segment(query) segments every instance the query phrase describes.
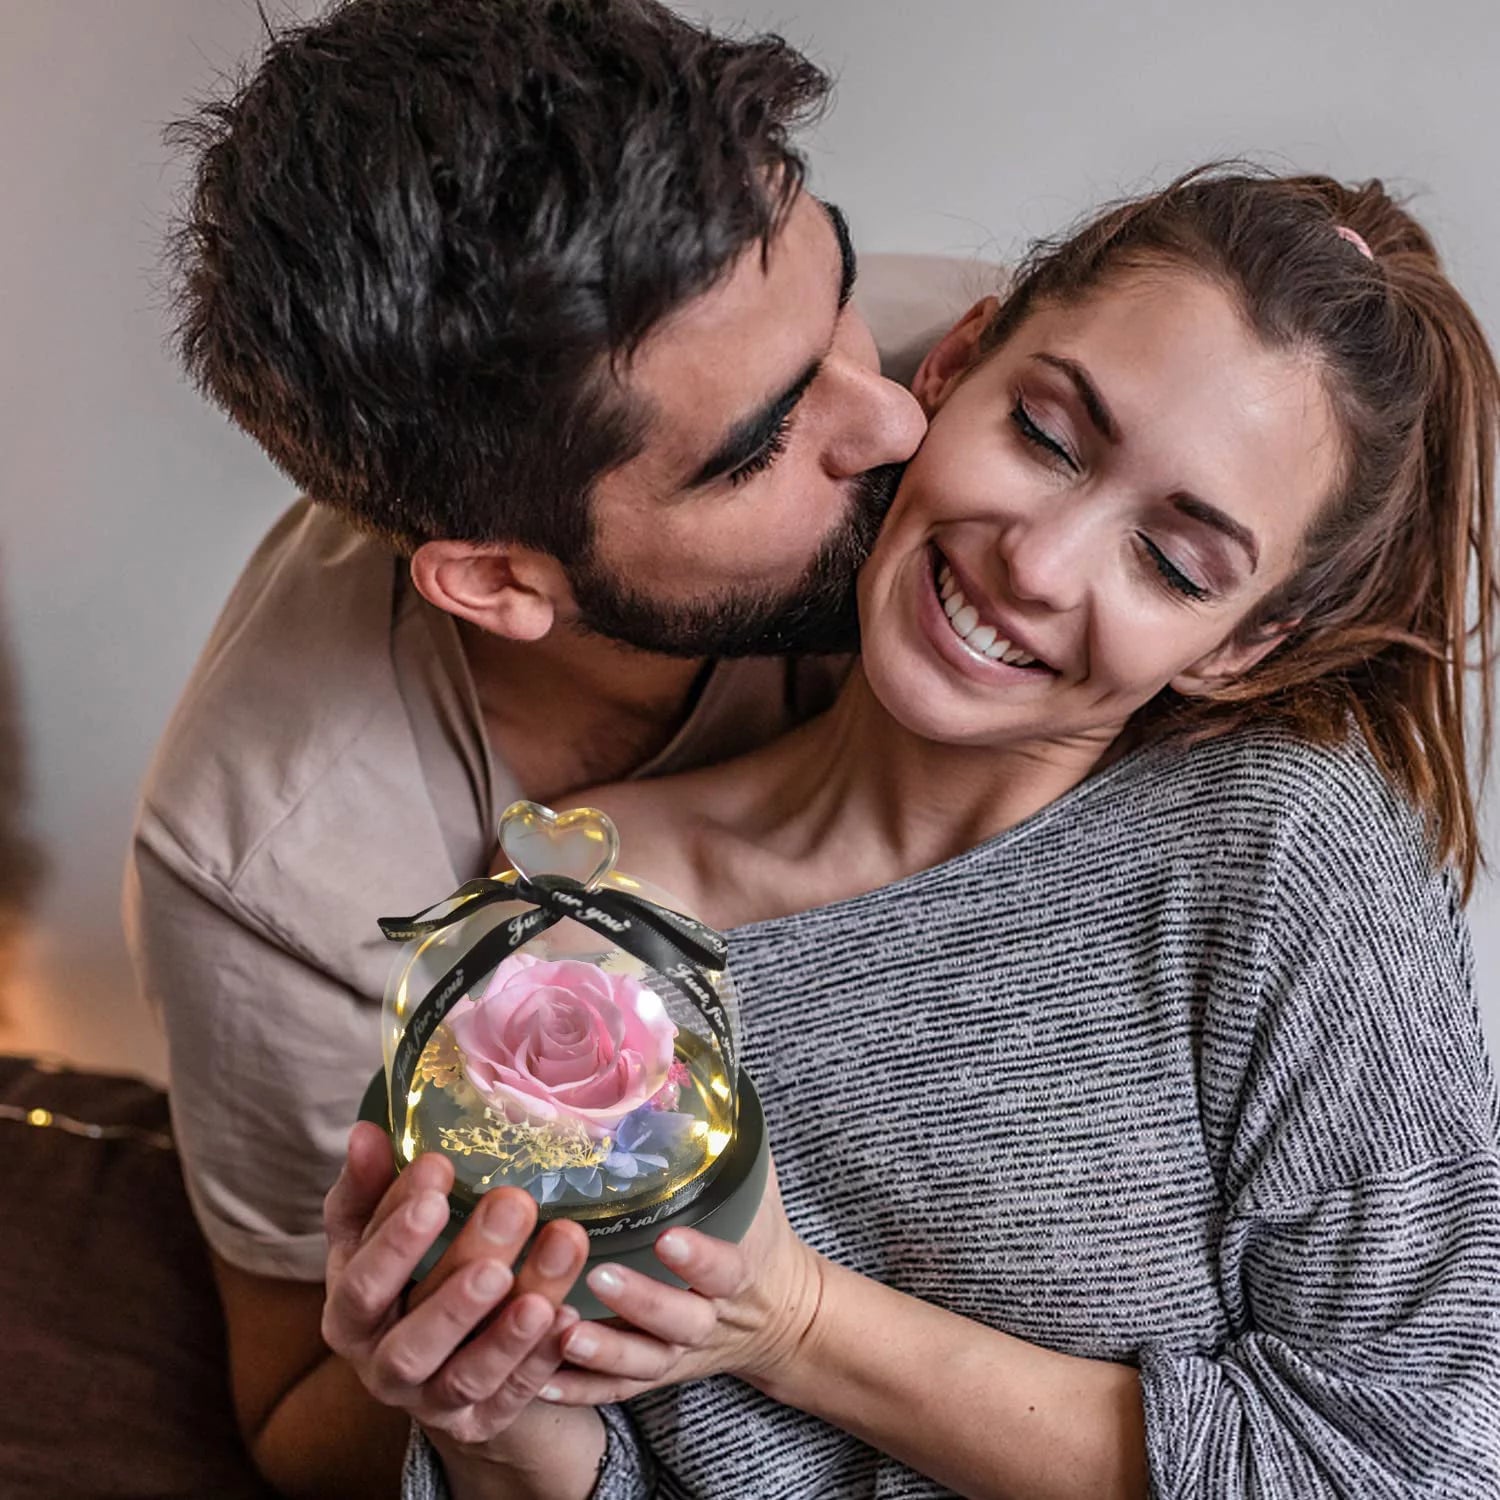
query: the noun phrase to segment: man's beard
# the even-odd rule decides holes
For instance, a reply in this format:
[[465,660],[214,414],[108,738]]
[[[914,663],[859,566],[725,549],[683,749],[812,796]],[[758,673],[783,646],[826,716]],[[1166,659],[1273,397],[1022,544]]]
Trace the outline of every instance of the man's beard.
[[658,601],[632,589],[590,554],[568,570],[582,628],[644,651],[680,657],[734,657],[853,652],[859,644],[856,580],[894,498],[905,464],[893,464],[861,474],[852,483],[849,509],[838,527],[825,541],[804,577],[789,590],[757,592],[687,603]]

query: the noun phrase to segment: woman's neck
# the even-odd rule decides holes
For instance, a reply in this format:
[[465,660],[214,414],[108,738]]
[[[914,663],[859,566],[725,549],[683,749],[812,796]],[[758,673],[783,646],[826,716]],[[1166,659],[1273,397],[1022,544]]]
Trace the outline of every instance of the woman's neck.
[[[910,732],[885,712],[857,666],[832,710],[745,763],[750,775],[732,818],[746,842],[764,851],[788,897],[784,911],[820,905],[884,885],[940,863],[1027,819],[1084,780],[1113,754],[1108,741],[1046,742],[979,748],[936,743]],[[779,904],[762,888],[740,921],[774,914],[767,906]]]

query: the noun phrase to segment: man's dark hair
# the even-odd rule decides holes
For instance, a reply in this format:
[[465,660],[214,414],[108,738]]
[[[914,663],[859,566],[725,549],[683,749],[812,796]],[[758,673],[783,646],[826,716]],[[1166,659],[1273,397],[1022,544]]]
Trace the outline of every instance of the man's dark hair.
[[778,37],[726,40],[647,0],[344,0],[316,22],[278,32],[252,75],[231,94],[169,128],[168,140],[196,157],[190,200],[173,245],[179,351],[198,386],[256,440],[299,487],[405,552],[432,538],[518,542],[571,562],[588,551],[590,489],[599,476],[640,451],[650,414],[625,398],[613,375],[663,316],[713,286],[751,245],[769,246],[805,174],[789,135],[824,104],[828,77]]

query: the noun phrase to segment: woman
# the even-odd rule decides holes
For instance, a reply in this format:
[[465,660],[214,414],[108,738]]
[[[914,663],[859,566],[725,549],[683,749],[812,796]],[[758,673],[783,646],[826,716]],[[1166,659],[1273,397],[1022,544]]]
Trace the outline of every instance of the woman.
[[590,1404],[615,1401],[597,1493],[703,1495],[1288,1496],[1500,1493],[1500,1133],[1460,910],[1479,860],[1464,731],[1466,673],[1476,635],[1487,738],[1495,616],[1492,468],[1500,383],[1484,340],[1421,230],[1379,187],[1208,173],[1099,217],[1071,239],[1035,253],[1003,303],[982,302],[931,352],[914,385],[933,421],[861,581],[862,663],[831,713],[755,756],[686,777],[601,791],[636,869],[734,932],[732,954],[781,1185],[742,1247],[675,1230],[658,1252],[696,1291],[671,1291],[624,1272],[590,1281],[628,1325],[570,1327],[550,1390],[562,1433],[597,1433]]

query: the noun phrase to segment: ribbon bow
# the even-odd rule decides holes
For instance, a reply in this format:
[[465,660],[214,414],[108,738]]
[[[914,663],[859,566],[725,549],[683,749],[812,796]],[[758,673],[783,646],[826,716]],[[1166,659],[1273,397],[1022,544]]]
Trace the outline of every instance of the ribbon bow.
[[[509,879],[484,877],[467,882],[449,897],[411,918],[379,918],[379,928],[388,940],[405,942],[429,936],[499,902],[525,902],[533,908],[488,931],[437,980],[417,1005],[395,1051],[390,1082],[393,1122],[396,1102],[409,1094],[420,1057],[437,1025],[478,978],[485,976],[528,940],[567,918],[596,932],[656,971],[704,1016],[719,1047],[729,1078],[738,1076],[734,1046],[727,1015],[710,976],[725,970],[728,944],[721,934],[689,917],[632,894],[613,889],[590,889],[578,881],[561,875],[515,876]],[[426,914],[451,904],[452,909],[433,919]]]

